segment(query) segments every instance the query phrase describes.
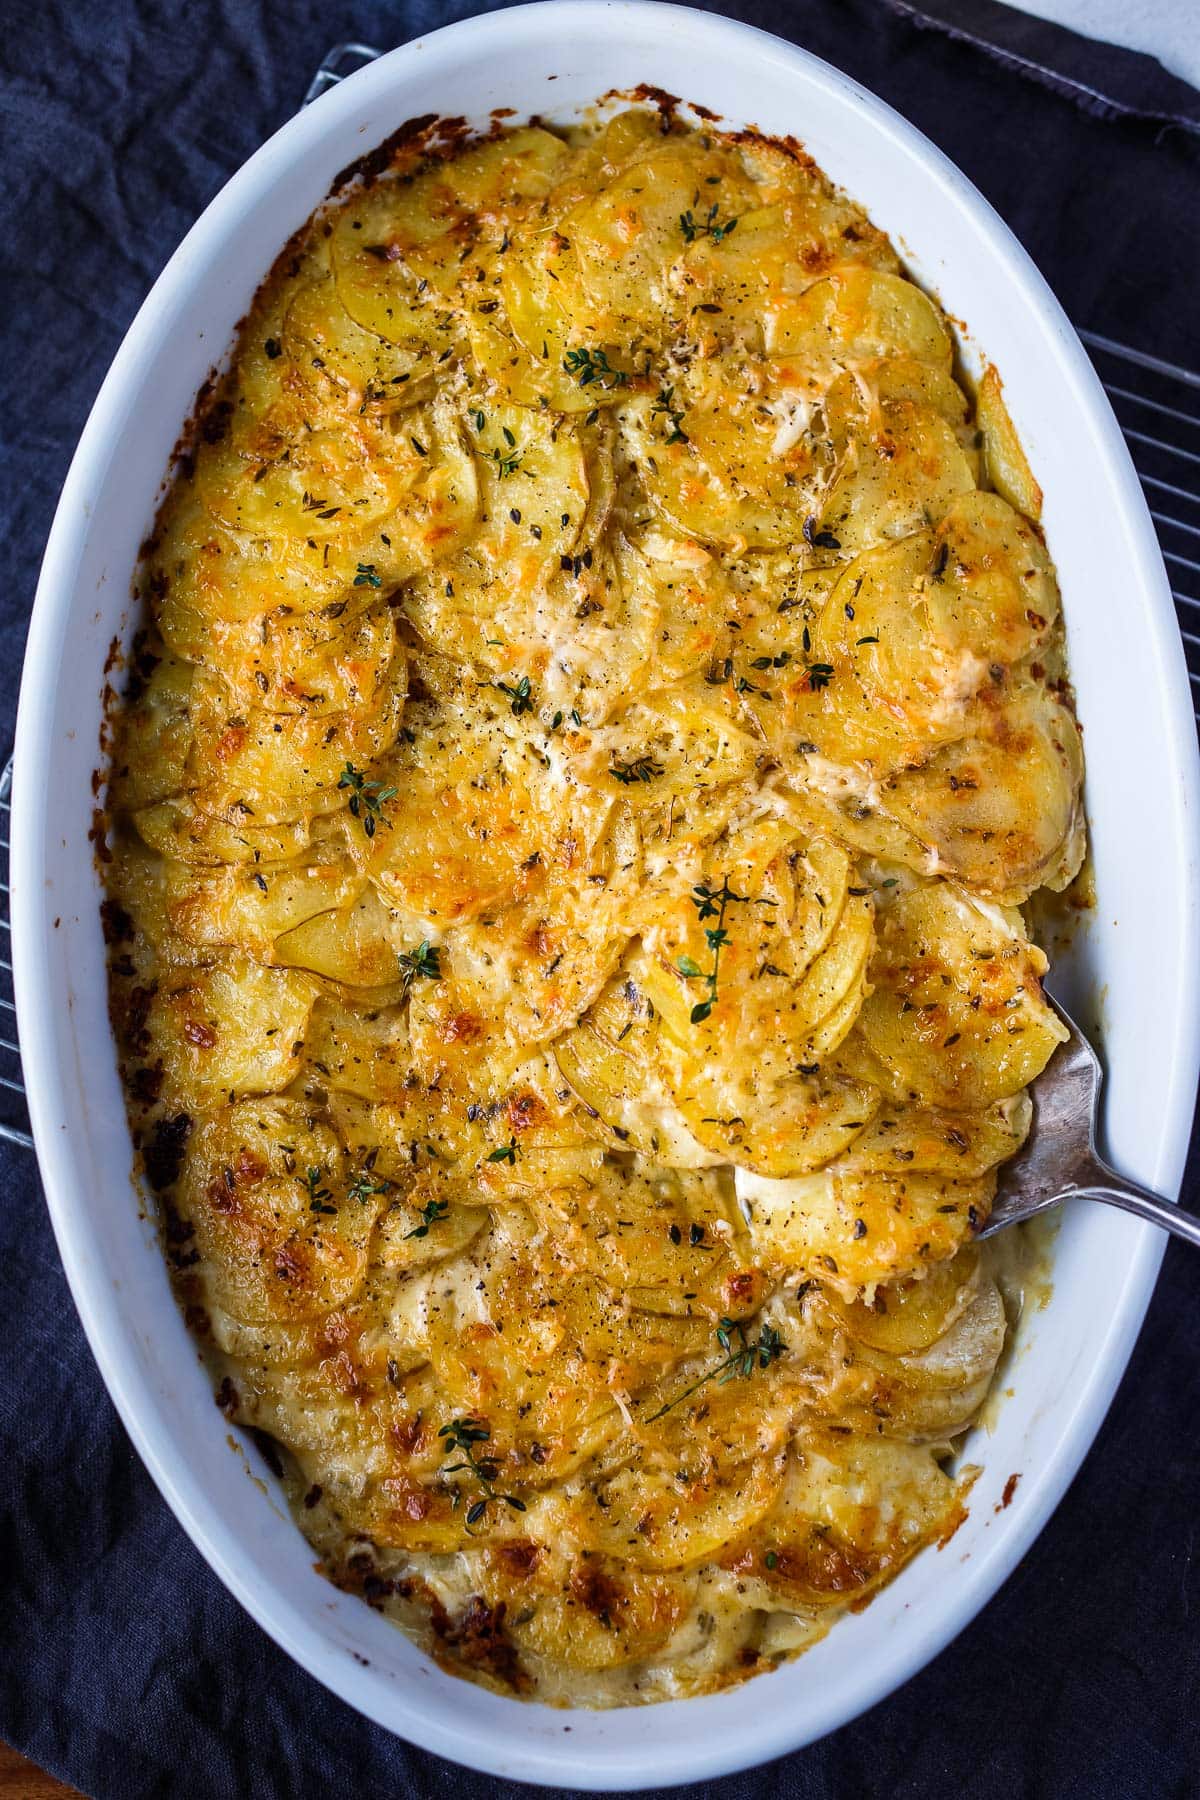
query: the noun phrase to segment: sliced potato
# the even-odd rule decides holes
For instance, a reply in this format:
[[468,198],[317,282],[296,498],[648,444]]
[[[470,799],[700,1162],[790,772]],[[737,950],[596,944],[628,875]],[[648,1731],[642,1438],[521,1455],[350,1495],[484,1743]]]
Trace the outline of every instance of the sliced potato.
[[151,999],[146,1024],[145,1062],[164,1069],[163,1101],[166,1105],[198,1110],[247,1095],[280,1093],[294,1079],[317,986],[301,974],[262,966],[243,956],[233,956],[213,967],[183,970],[159,986]]
[[949,1534],[963,1514],[960,1492],[928,1451],[863,1434],[851,1436],[816,1432],[805,1436],[791,1460],[777,1508],[747,1538],[729,1549],[722,1561],[743,1578],[757,1577],[765,1593],[788,1607],[834,1607],[865,1600],[874,1588],[893,1576],[925,1544]]
[[856,262],[846,262],[798,294],[773,295],[766,312],[766,349],[779,362],[785,381],[791,364],[802,370],[828,371],[898,354],[950,368],[953,342],[939,309],[913,282],[899,275]]
[[940,521],[956,497],[975,489],[976,472],[954,429],[939,412],[903,401],[884,406],[879,424],[871,433],[852,440],[823,502],[815,530],[820,537],[831,539],[846,557]]
[[192,1226],[202,1255],[206,1286],[223,1310],[246,1321],[304,1320],[346,1304],[364,1281],[368,1244],[380,1204],[379,1196],[359,1201],[344,1194],[341,1149],[329,1128],[308,1122],[301,1109],[278,1099],[259,1099],[214,1112],[193,1132],[176,1198],[181,1212]]
[[1085,838],[1082,804],[1083,757],[1079,730],[1068,704],[1044,687],[1026,685],[1007,699],[984,730],[942,750],[928,762],[890,777],[884,789],[884,805],[925,846],[936,853],[937,864],[982,894],[1006,904],[1020,904],[1041,884],[1061,891],[1076,876],[1082,860]]
[[242,710],[221,675],[205,672],[193,684],[191,707],[192,737],[188,765],[189,784],[203,809],[221,814],[236,803],[247,809],[251,818],[264,824],[282,823],[308,813],[333,810],[346,799],[342,778],[348,765],[362,770],[391,748],[400,730],[407,687],[407,661],[400,652],[393,656],[375,706],[358,712],[326,714],[310,710],[276,714],[263,710]]
[[751,1238],[760,1255],[778,1267],[818,1278],[850,1296],[951,1257],[986,1219],[995,1180],[988,1176],[954,1182],[941,1176],[858,1173],[835,1161],[818,1172],[785,1179],[768,1179],[756,1171],[740,1167],[737,1173],[738,1194],[751,1208]]
[[906,891],[881,915],[870,977],[873,988],[859,1015],[859,1031],[882,1068],[896,1100],[916,1098],[959,1111],[985,1107],[1016,1093],[1037,1076],[1067,1032],[1042,995],[1041,982],[1047,959],[1027,938],[1020,915],[973,899],[956,883],[945,881]]
[[986,476],[998,493],[1016,510],[1035,522],[1041,518],[1042,491],[1034,477],[1004,400],[1002,383],[996,369],[989,363],[981,381],[977,398],[976,421],[983,440],[984,461]]

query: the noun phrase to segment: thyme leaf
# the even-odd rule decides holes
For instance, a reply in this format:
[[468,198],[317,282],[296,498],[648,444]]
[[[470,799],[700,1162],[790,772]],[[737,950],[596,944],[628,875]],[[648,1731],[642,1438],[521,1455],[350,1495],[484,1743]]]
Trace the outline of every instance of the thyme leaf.
[[359,1171],[348,1186],[347,1197],[362,1204],[372,1196],[388,1192],[393,1185],[389,1180],[375,1176],[373,1170],[368,1166]]
[[534,709],[530,682],[528,676],[522,676],[514,683],[497,682],[493,684],[510,699],[511,711],[514,716],[519,716]]
[[348,804],[351,815],[360,820],[367,839],[373,838],[379,824],[387,826],[389,822],[383,809],[389,801],[396,797],[398,788],[367,780],[364,774],[348,761],[339,777],[338,788],[351,790]]
[[566,351],[563,365],[565,372],[576,377],[579,386],[584,387],[594,384],[607,388],[626,386],[629,381],[629,373],[612,367],[608,360],[607,352],[601,348],[591,349],[584,347]]
[[400,953],[398,957],[400,967],[403,993],[407,994],[417,979],[441,979],[440,947],[433,945],[427,940],[423,940],[415,951]]
[[493,462],[499,479],[504,479],[516,473],[522,464],[523,451],[513,448],[503,451],[497,447],[486,451],[485,455]]
[[448,1202],[435,1198],[429,1200],[420,1211],[421,1223],[412,1230],[405,1234],[405,1239],[422,1239],[428,1236],[430,1227],[444,1219],[449,1211]]
[[522,1151],[514,1136],[510,1138],[509,1143],[495,1149],[488,1154],[485,1160],[490,1163],[499,1163],[506,1162],[514,1166]]
[[668,444],[689,442],[687,436],[682,429],[683,410],[676,407],[674,401],[674,387],[663,386],[651,407],[651,417],[663,415],[667,421],[668,429],[665,441]]
[[489,1505],[501,1501],[515,1511],[523,1513],[526,1509],[525,1502],[515,1495],[498,1492],[494,1485],[500,1466],[492,1456],[485,1454],[481,1457],[476,1454],[476,1446],[490,1442],[490,1429],[484,1421],[473,1416],[454,1419],[439,1429],[438,1438],[446,1441],[448,1450],[459,1455],[462,1461],[443,1465],[443,1473],[450,1475],[468,1472],[481,1491],[482,1497],[471,1504],[465,1517],[468,1528],[485,1518]]
[[643,756],[627,762],[614,761],[608,772],[619,782],[625,785],[631,785],[637,782],[648,783],[664,773],[663,767],[648,756]]
[[701,977],[707,982],[708,996],[692,1007],[690,1019],[693,1024],[701,1023],[711,1015],[717,998],[721,950],[730,942],[725,926],[726,910],[731,903],[747,903],[750,897],[738,895],[731,889],[726,874],[718,890],[703,884],[694,887],[690,899],[697,910],[698,922],[703,924],[710,919],[716,919],[716,926],[706,926],[704,936],[713,956],[712,969],[705,975],[690,957],[681,958],[676,966],[687,978]]
[[320,1214],[336,1215],[337,1207],[332,1204],[332,1194],[329,1188],[324,1185],[325,1177],[324,1170],[318,1167],[309,1166],[301,1180],[301,1185],[308,1197],[310,1211]]
[[689,245],[699,237],[707,235],[717,245],[734,232],[738,221],[738,215],[723,221],[719,220],[719,204],[714,202],[703,217],[697,218],[690,209],[679,215],[679,224],[685,240]]
[[757,1369],[765,1370],[785,1352],[787,1345],[781,1334],[768,1324],[762,1324],[757,1340],[751,1340],[743,1323],[722,1317],[716,1330],[717,1343],[725,1353],[724,1357],[689,1386],[650,1415],[646,1422],[651,1423],[662,1417],[711,1381],[723,1385],[734,1379],[749,1379]]

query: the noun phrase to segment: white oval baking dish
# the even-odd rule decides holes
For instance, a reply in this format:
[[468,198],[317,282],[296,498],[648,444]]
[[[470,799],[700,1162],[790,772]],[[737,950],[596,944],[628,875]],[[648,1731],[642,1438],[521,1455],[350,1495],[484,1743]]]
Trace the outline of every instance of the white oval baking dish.
[[761,32],[698,12],[625,0],[553,0],[456,24],[383,57],[287,124],[225,187],[170,261],[125,338],[83,433],[53,525],[32,620],[18,722],[12,875],[15,976],[29,1103],[50,1210],[75,1300],[115,1405],[161,1491],[209,1563],[259,1622],[312,1675],[385,1727],[495,1776],[606,1790],[686,1782],[771,1759],[838,1726],[902,1683],[968,1622],[1017,1563],[1065,1489],[1099,1426],[1144,1315],[1162,1251],[1158,1235],[1102,1207],[1074,1209],[1057,1240],[1052,1304],[1027,1318],[995,1425],[967,1448],[983,1466],[964,1525],[946,1549],[926,1551],[873,1604],[801,1659],[717,1697],[602,1714],[570,1714],[504,1699],[445,1675],[377,1615],[322,1581],[252,1448],[238,1460],[173,1300],[158,1244],[130,1189],[130,1145],[111,1039],[90,825],[108,645],[131,634],[129,581],[181,423],[281,244],[327,193],[335,174],[413,115],[439,111],[484,122],[494,106],[566,120],[609,88],[651,83],[713,108],[731,122],[794,135],[897,241],[912,270],[966,326],[965,363],[993,360],[1045,494],[1045,528],[1061,577],[1072,667],[1086,739],[1098,906],[1055,981],[1065,1000],[1091,1020],[1100,997],[1108,1062],[1107,1146],[1118,1167],[1174,1194],[1185,1162],[1200,1047],[1197,959],[1197,757],[1187,678],[1167,581],[1137,480],[1102,389],[1057,302],[1004,225],[954,167],[899,116],[831,67]]

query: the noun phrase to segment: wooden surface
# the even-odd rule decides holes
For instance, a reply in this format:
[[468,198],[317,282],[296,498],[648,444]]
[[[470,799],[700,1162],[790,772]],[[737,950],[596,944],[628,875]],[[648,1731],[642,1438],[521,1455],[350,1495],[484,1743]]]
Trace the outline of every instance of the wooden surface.
[[64,1786],[37,1768],[0,1741],[0,1800],[68,1800],[78,1791]]

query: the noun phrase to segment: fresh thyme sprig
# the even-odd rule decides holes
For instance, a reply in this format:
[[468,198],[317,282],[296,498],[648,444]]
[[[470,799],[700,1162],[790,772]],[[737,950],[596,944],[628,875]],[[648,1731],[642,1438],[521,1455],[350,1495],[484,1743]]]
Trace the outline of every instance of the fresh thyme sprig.
[[750,1340],[744,1324],[723,1316],[716,1330],[717,1339],[725,1357],[688,1387],[649,1416],[647,1423],[656,1421],[714,1379],[720,1386],[736,1378],[746,1379],[752,1376],[756,1368],[765,1370],[785,1352],[787,1345],[781,1334],[768,1324],[762,1324],[757,1340]]
[[509,698],[512,714],[516,717],[533,710],[533,703],[531,685],[528,676],[522,676],[513,683],[498,682],[494,685]]
[[415,951],[399,953],[398,960],[401,972],[402,992],[407,994],[417,979],[441,979],[440,947],[433,945],[427,940],[423,940]]
[[429,1200],[420,1211],[421,1222],[412,1230],[405,1234],[405,1239],[422,1239],[428,1236],[431,1226],[438,1223],[446,1217],[449,1211],[449,1203],[443,1200],[435,1198]]
[[489,1153],[485,1160],[490,1163],[498,1163],[507,1162],[511,1165],[515,1166],[517,1159],[522,1153],[521,1147],[513,1135],[507,1145],[500,1146]]
[[585,347],[568,350],[564,359],[563,370],[577,378],[578,383],[582,388],[594,384],[609,388],[625,386],[629,380],[628,372],[611,367],[605,350],[601,348],[591,349]]
[[309,1198],[309,1210],[315,1213],[332,1215],[336,1214],[337,1208],[332,1202],[332,1194],[329,1188],[324,1185],[325,1175],[322,1168],[311,1166],[307,1168],[301,1184]]
[[664,774],[664,768],[648,756],[643,756],[627,762],[614,761],[608,772],[619,782],[625,785],[631,785],[638,782],[648,783]]
[[739,219],[736,215],[723,222],[719,220],[719,204],[714,202],[702,218],[697,219],[690,209],[680,215],[679,222],[685,240],[689,245],[701,236],[709,236],[715,244],[719,244],[734,231]]
[[[469,1528],[484,1518],[490,1504],[501,1501],[516,1512],[523,1513],[526,1509],[525,1502],[515,1495],[498,1493],[494,1485],[499,1469],[498,1463],[490,1456],[476,1457],[475,1446],[490,1441],[490,1429],[484,1421],[475,1417],[457,1418],[439,1429],[438,1437],[447,1441],[448,1447],[463,1458],[459,1462],[443,1466],[443,1473],[451,1475],[467,1471],[482,1490],[482,1497],[471,1504],[466,1514],[466,1523]],[[459,1490],[456,1483],[456,1505]]]
[[683,410],[674,405],[674,387],[663,386],[651,407],[651,418],[661,415],[665,416],[669,428],[665,440],[666,444],[685,443],[689,441],[686,434],[682,429]]
[[393,1185],[388,1179],[375,1176],[369,1164],[356,1174],[347,1189],[347,1197],[362,1204],[372,1196],[384,1194],[390,1190]]
[[705,939],[714,956],[711,970],[706,974],[690,956],[681,956],[676,965],[679,972],[688,978],[704,977],[708,987],[708,997],[694,1006],[689,1017],[694,1025],[710,1017],[717,997],[721,950],[730,942],[724,923],[729,903],[746,903],[750,897],[738,895],[731,889],[726,874],[720,888],[715,890],[703,884],[694,887],[690,899],[697,910],[699,923],[715,918],[718,923],[705,929]]
[[[512,475],[521,467],[524,452],[517,448],[515,434],[506,426],[502,426],[502,433],[506,447],[505,451],[495,447],[483,453],[494,463],[498,478],[503,479]],[[480,413],[476,418],[483,418]]]
[[349,809],[352,815],[361,821],[365,835],[372,839],[379,824],[387,826],[388,820],[383,810],[387,802],[396,797],[398,788],[375,781],[368,781],[362,771],[358,770],[351,762],[347,762],[339,779],[338,788],[350,790]]

